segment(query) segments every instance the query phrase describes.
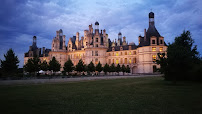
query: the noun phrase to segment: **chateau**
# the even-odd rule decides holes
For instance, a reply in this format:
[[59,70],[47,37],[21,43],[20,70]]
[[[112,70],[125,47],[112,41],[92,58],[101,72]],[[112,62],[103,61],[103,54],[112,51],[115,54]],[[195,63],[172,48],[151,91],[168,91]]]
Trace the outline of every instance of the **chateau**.
[[118,34],[118,39],[112,42],[108,37],[107,30],[99,30],[99,23],[95,21],[94,29],[92,24],[88,26],[88,30],[84,30],[84,36],[80,36],[78,31],[75,36],[71,37],[66,45],[66,38],[62,30],[56,31],[56,37],[52,39],[52,49],[45,49],[45,47],[41,48],[43,49],[37,47],[36,42],[36,36],[33,37],[33,43],[31,47],[30,45],[29,52],[25,53],[24,60],[24,65],[27,61],[27,60],[35,55],[39,57],[42,61],[46,60],[48,62],[54,57],[59,61],[62,67],[61,70],[63,70],[64,63],[70,58],[75,66],[81,58],[83,60],[84,64],[88,64],[92,61],[95,65],[99,62],[104,66],[107,62],[110,66],[113,62],[116,66],[117,64],[124,65],[129,65],[131,69],[131,73],[152,73],[160,66],[154,63],[157,57],[157,53],[161,52],[162,53],[166,51],[167,49],[166,43],[164,41],[164,37],[160,35],[155,26],[154,17],[154,13],[150,11],[149,16],[149,25],[148,30],[144,29],[144,36],[138,36],[139,44],[137,45],[133,42],[128,44],[126,41],[126,37],[121,35],[123,34],[120,31]]

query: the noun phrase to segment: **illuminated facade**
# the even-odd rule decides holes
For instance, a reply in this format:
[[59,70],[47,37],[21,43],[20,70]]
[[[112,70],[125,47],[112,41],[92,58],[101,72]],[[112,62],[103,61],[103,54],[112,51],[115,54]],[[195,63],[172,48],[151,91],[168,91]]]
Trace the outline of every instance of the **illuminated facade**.
[[[122,37],[122,33],[120,31],[118,34],[118,39],[112,42],[108,37],[106,30],[99,30],[99,23],[95,21],[94,30],[92,24],[89,26],[88,30],[84,30],[84,35],[80,39],[79,32],[76,33],[76,36],[70,37],[66,46],[65,37],[62,30],[56,31],[56,36],[52,42],[52,48],[51,50],[43,48],[43,53],[40,48],[37,52],[41,60],[45,60],[48,62],[52,57],[56,57],[56,58],[60,63],[62,67],[67,60],[70,58],[75,66],[81,58],[83,60],[84,64],[88,64],[92,61],[95,65],[99,62],[104,66],[107,62],[110,66],[113,62],[116,66],[117,64],[124,65],[129,65],[131,69],[131,73],[153,73],[155,68],[159,66],[154,63],[157,57],[157,53],[161,52],[161,53],[166,51],[167,47],[164,41],[164,37],[161,36],[155,27],[154,20],[154,13],[150,11],[149,16],[149,28],[144,30],[144,36],[138,36],[139,43],[137,46],[133,42],[128,44],[126,41],[126,36]],[[29,54],[34,52],[30,49],[25,55],[24,60],[25,64],[29,57],[33,57]]]

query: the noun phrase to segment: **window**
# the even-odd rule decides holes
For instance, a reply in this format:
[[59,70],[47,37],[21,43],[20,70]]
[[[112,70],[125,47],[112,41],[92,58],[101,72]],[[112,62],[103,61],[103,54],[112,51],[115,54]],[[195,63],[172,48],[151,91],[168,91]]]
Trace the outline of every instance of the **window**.
[[119,64],[119,60],[117,58],[116,60],[116,64]]
[[116,56],[119,56],[118,52],[117,51]]
[[110,58],[108,63],[111,64],[111,60]]
[[98,44],[96,44],[96,47],[98,47]]
[[129,55],[131,55],[131,52],[129,52]]
[[98,42],[98,38],[96,38],[96,42]]
[[109,53],[109,56],[111,56],[111,53]]
[[98,51],[95,51],[95,56],[98,56]]
[[111,54],[114,56],[114,53]]
[[113,62],[114,64],[114,60],[113,58]]
[[136,58],[133,58],[133,62],[135,65],[136,61]]
[[121,54],[122,56],[122,51]]
[[125,52],[125,55],[127,55],[127,52]]
[[88,42],[86,42],[86,47],[88,44]]
[[156,47],[152,47],[152,50],[153,52],[156,51]]
[[160,47],[159,51],[162,52],[163,51],[163,47]]
[[136,55],[136,51],[133,51],[133,54]]
[[123,64],[123,59],[121,57],[121,64]]
[[129,62],[131,65],[131,59],[130,57]]
[[153,55],[152,57],[154,62],[155,60],[156,62],[156,55]]
[[95,59],[95,63],[97,66],[98,62],[98,58]]
[[127,59],[126,57],[124,63],[127,64]]
[[69,49],[71,46],[71,44],[69,44]]
[[152,40],[152,44],[155,44],[155,40]]
[[160,40],[160,44],[163,44],[163,40]]
[[92,52],[92,57],[93,55],[93,50]]

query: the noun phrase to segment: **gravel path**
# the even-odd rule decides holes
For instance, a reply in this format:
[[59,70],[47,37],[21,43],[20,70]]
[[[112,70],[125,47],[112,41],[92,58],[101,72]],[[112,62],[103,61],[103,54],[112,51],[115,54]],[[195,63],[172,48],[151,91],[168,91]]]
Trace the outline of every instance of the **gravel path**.
[[104,80],[115,79],[130,78],[146,77],[161,76],[163,75],[135,75],[133,76],[108,76],[92,77],[85,77],[69,78],[60,78],[44,79],[36,79],[20,80],[0,80],[0,85],[19,85],[34,84],[52,83],[70,82],[86,81],[93,80]]

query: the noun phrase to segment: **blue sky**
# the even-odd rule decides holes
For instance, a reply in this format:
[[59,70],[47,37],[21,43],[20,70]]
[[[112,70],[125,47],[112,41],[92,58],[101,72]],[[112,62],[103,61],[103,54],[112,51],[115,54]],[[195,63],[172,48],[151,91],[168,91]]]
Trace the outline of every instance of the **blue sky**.
[[200,36],[202,36],[202,0],[133,0],[5,0],[0,2],[0,59],[3,59],[3,56],[9,48],[13,48],[15,52],[19,58],[20,62],[20,67],[24,66],[23,65],[23,61],[24,53],[28,51],[29,47],[32,43],[32,38],[35,34],[37,37],[37,46],[42,47],[51,48],[51,43],[53,38],[56,34],[56,30],[63,29],[63,34],[66,35],[66,41],[78,31],[83,36],[83,30],[88,29],[88,25],[95,22],[95,21],[99,21],[100,25],[100,29],[106,29],[106,31],[109,35],[109,38],[112,40],[118,37],[118,31],[122,32],[122,35],[126,36],[127,42],[134,42],[138,45],[138,36],[143,34],[145,28],[148,29],[148,13],[152,10],[155,14],[155,25],[160,34],[165,38],[166,43],[173,42],[175,37],[180,35],[183,30],[190,30],[195,41],[195,45],[198,45],[198,50],[202,55],[202,40]]

